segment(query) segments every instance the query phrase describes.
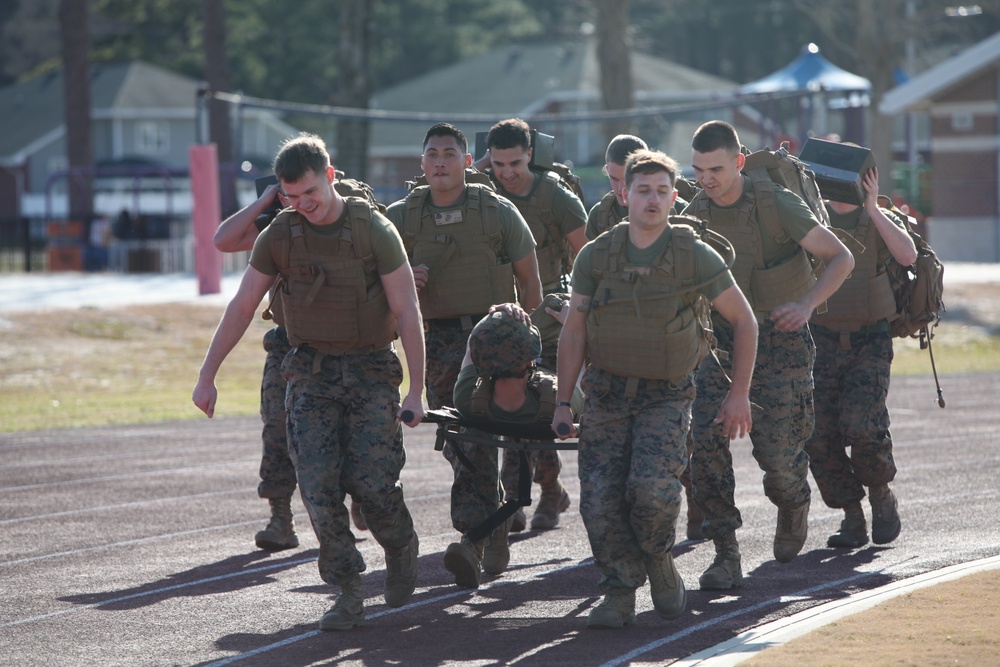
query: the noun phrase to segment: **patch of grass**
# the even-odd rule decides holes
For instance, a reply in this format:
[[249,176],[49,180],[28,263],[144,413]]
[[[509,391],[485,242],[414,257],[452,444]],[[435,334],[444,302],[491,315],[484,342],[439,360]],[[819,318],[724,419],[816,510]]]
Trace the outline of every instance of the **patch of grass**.
[[[87,309],[7,314],[0,323],[0,432],[142,423],[207,418],[190,400],[197,374],[224,308],[192,304],[168,304],[109,309]],[[216,379],[219,395],[215,417],[259,415],[260,383],[265,354],[260,341],[273,324],[256,318],[244,336],[227,358]],[[404,392],[408,385],[404,365]]]

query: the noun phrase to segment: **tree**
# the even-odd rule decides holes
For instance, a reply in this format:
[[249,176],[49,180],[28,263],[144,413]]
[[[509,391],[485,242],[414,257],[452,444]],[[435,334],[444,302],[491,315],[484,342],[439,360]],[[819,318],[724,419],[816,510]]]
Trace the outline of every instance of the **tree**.
[[[226,18],[223,0],[203,0],[205,79],[210,90],[231,92],[230,72],[226,55]],[[237,207],[235,183],[236,175],[236,166],[233,161],[233,142],[229,104],[217,99],[208,99],[209,140],[215,143],[220,170],[220,199],[224,216],[235,211]]]
[[[369,107],[372,86],[369,63],[370,46],[373,32],[372,20],[374,0],[346,0],[341,4],[339,40],[337,52],[339,65],[338,86],[338,105],[365,109]],[[367,177],[369,122],[364,119],[340,119],[337,125],[336,164],[351,177],[363,180]]]
[[[597,15],[596,25],[597,37],[597,53],[600,70],[601,103],[604,110],[631,109],[634,105],[634,94],[630,52],[631,46],[628,33],[629,19],[629,0],[593,0]],[[616,134],[633,132],[631,122],[627,120],[608,121],[605,125],[605,132],[608,142]]]
[[70,173],[68,188],[70,217],[85,220],[90,218],[93,212],[92,177],[91,107],[89,57],[88,0],[60,0],[58,9],[62,50],[64,99],[67,157]]

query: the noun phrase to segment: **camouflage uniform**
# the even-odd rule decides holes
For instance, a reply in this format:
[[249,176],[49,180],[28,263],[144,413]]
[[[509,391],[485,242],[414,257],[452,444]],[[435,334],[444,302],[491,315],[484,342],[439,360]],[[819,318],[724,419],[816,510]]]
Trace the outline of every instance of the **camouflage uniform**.
[[413,534],[413,522],[404,502],[399,475],[405,461],[400,424],[396,420],[399,403],[399,386],[402,381],[402,367],[394,351],[389,349],[366,353],[323,356],[318,371],[314,370],[315,358],[319,353],[307,346],[300,346],[287,356],[281,368],[289,387],[285,404],[288,416],[289,453],[297,471],[301,494],[320,544],[319,571],[324,581],[332,584],[366,569],[364,560],[354,543],[348,510],[344,503],[346,493],[356,497],[364,508],[365,518],[374,537],[387,551],[407,546]]
[[626,389],[628,379],[591,366],[586,371],[582,385],[585,396],[578,450],[579,477],[581,484],[581,513],[601,577],[600,588],[605,594],[618,595],[633,591],[646,581],[645,560],[670,551],[675,541],[675,523],[680,510],[681,483],[678,478],[686,466],[686,441],[691,419],[690,406],[695,394],[694,384],[688,379],[680,387],[658,380],[640,380],[635,395],[629,398]]
[[264,335],[263,344],[266,354],[262,377],[261,392],[262,443],[263,449],[259,472],[261,480],[258,486],[259,498],[290,498],[296,489],[295,469],[289,457],[286,427],[285,396],[287,384],[281,373],[281,363],[291,348],[284,326],[276,326]]
[[[750,392],[751,401],[765,411],[763,415],[756,411],[750,436],[754,457],[764,472],[763,483],[765,495],[777,506],[798,506],[809,500],[808,461],[804,446],[812,431],[814,423],[812,368],[815,357],[815,350],[808,326],[789,333],[776,331],[770,321],[759,323],[757,356]],[[728,392],[729,383],[715,358],[710,355],[702,361],[696,373],[697,395],[693,408],[693,427],[696,445],[691,457],[692,477],[696,501],[706,514],[701,530],[707,538],[718,538],[742,526],[742,518],[734,502],[735,483],[729,437],[715,421],[720,405]],[[719,350],[733,352],[733,334],[731,326],[713,313],[713,326]],[[731,374],[730,361],[722,361],[727,376]]]
[[[453,468],[454,478],[451,490],[451,516],[454,529],[464,534],[489,517],[500,504],[498,456],[497,448],[449,439],[444,450],[444,455]],[[453,393],[465,353],[469,332],[459,327],[449,328],[437,328],[431,322],[425,335],[427,367],[427,399],[430,408],[435,409],[452,403]],[[463,464],[455,453],[454,448],[459,448],[476,469],[472,470]]]
[[892,341],[886,325],[884,331],[850,334],[850,348],[842,349],[839,334],[817,330],[814,336],[816,344],[815,383],[816,413],[814,434],[806,445],[814,478],[825,502],[830,508],[844,508],[865,498],[864,488],[886,484],[894,479],[896,472],[886,404],[893,353]]

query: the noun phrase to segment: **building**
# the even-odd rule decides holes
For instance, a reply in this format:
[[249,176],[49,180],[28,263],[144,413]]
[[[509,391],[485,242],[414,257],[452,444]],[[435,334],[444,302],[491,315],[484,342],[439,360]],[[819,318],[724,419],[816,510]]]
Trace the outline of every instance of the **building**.
[[878,110],[891,116],[916,111],[930,116],[930,148],[932,201],[930,233],[935,250],[943,260],[978,262],[1000,262],[1000,124],[997,119],[1000,106],[1000,33],[987,39],[928,69],[885,95]]
[[[114,215],[125,209],[133,215],[184,216],[190,211],[190,194],[187,179],[188,147],[207,134],[207,117],[198,108],[198,81],[141,61],[93,64],[91,77],[92,139],[95,174],[95,214]],[[67,172],[62,72],[55,70],[0,90],[0,117],[7,119],[7,131],[0,135],[0,218],[24,217],[44,219],[65,217],[67,209],[67,189],[73,186],[74,175]],[[271,156],[281,140],[298,132],[271,110],[245,109],[237,145],[242,146],[241,155]],[[253,190],[252,180],[243,184],[243,189]]]

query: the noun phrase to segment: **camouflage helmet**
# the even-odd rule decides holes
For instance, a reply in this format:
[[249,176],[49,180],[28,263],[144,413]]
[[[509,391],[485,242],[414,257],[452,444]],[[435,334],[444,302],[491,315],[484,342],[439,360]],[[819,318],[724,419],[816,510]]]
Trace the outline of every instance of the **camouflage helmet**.
[[498,311],[488,315],[478,322],[471,332],[469,340],[469,351],[478,376],[483,377],[519,377],[524,374],[519,369],[526,364],[533,362],[540,356],[542,347],[538,329],[529,323],[524,323],[503,311]]

